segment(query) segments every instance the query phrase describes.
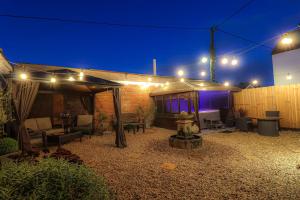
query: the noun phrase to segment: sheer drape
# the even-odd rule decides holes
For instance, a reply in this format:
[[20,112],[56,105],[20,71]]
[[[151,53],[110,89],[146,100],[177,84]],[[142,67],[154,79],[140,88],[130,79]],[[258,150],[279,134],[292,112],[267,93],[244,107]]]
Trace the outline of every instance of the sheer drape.
[[113,88],[113,97],[115,113],[116,118],[117,122],[116,127],[116,138],[115,143],[117,147],[123,148],[127,146],[126,140],[122,125],[121,118],[121,108],[120,93],[119,88]]
[[197,124],[199,129],[199,134],[201,131],[200,121],[199,110],[199,92],[196,91],[192,93],[192,100],[194,108],[195,114],[197,120]]
[[28,133],[25,128],[24,123],[25,121],[28,117],[37,94],[39,86],[39,83],[30,81],[20,81],[13,84],[13,99],[16,111],[16,114],[19,122],[18,133],[18,137],[20,145],[21,150],[27,152],[32,151],[30,140],[30,137]]
[[84,108],[88,113],[88,114],[92,115],[94,112],[94,95],[92,94],[88,95],[84,95],[80,96],[80,99],[82,104]]

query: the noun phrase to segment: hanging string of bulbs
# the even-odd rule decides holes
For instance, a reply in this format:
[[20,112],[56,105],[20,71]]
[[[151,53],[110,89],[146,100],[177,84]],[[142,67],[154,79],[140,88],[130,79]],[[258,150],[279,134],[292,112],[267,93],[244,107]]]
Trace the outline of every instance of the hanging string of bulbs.
[[[75,76],[73,74],[69,75],[69,77],[65,80],[71,81],[69,82],[78,81],[84,81],[84,77],[85,75],[83,71],[82,70],[77,74],[78,78],[79,79],[74,78]],[[30,77],[29,72],[26,71],[24,67],[23,66],[23,70],[17,74],[18,78],[21,80],[25,81],[30,79]],[[49,77],[49,82],[54,84],[55,83],[59,80],[57,78],[55,74],[56,73],[51,73],[51,75]],[[41,72],[48,73],[44,71],[43,71]]]

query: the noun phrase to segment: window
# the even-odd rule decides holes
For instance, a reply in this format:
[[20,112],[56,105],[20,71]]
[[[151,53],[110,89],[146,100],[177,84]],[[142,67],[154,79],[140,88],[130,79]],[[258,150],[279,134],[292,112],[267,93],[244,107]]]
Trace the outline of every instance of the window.
[[163,113],[163,100],[162,96],[156,96],[155,98],[156,104],[156,108],[158,113]]
[[172,113],[179,113],[178,98],[178,96],[176,95],[174,95],[170,98],[172,98],[171,103],[171,109]]

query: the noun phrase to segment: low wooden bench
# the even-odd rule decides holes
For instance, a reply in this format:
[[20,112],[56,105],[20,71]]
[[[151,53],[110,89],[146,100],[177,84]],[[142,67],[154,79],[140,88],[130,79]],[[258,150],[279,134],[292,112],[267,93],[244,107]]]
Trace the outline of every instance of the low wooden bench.
[[[131,130],[133,130],[134,134],[141,128],[143,129],[143,132],[145,132],[145,123],[144,119],[142,119],[135,113],[122,113],[121,115],[121,119],[124,130],[125,129],[129,132]],[[114,120],[115,122],[115,119]]]

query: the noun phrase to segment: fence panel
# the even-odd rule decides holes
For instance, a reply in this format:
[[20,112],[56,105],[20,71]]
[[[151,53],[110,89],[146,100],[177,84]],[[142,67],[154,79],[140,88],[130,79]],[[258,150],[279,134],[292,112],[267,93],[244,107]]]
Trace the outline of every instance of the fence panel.
[[247,89],[243,90],[234,94],[234,107],[236,111],[240,109],[246,110],[249,117],[265,117],[265,111],[280,111],[280,116],[281,118],[280,123],[282,127],[287,128],[300,128],[300,84],[296,84],[296,85],[276,86]]

